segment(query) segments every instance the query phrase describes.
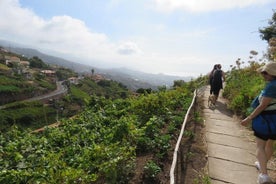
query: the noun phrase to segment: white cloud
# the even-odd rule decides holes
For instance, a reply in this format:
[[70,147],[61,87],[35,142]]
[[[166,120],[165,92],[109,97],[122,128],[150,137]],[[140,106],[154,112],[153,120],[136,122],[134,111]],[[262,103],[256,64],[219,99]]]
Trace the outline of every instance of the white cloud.
[[105,34],[99,33],[93,33],[86,27],[85,23],[77,19],[75,19],[69,16],[57,16],[48,21],[45,21],[43,26],[36,31],[40,34],[36,40],[39,40],[40,43],[45,43],[45,46],[58,49],[64,49],[60,51],[67,52],[71,52],[73,51],[77,53],[79,52],[94,53],[96,51],[99,53],[106,51],[105,49],[111,50],[113,44],[110,44],[108,38]]
[[[83,21],[79,20],[67,15],[59,16],[55,16],[48,20],[39,17],[29,9],[21,7],[18,0],[1,0],[0,5],[0,36],[5,35],[1,39],[17,42],[28,45],[31,47],[44,50],[50,50],[61,53],[64,56],[78,58],[86,62],[97,61],[109,66],[122,66],[140,60],[135,58],[142,54],[142,52],[135,42],[130,40],[126,41],[120,41],[117,43],[111,42],[108,36],[103,33],[92,32]],[[134,57],[130,62],[128,61],[129,57]]]
[[118,53],[122,54],[123,55],[127,55],[138,54],[142,53],[140,49],[138,47],[136,43],[129,41],[125,42],[124,42],[121,44],[120,45],[118,49]]
[[181,10],[193,12],[202,12],[219,11],[229,9],[237,8],[241,8],[253,5],[260,5],[265,4],[269,2],[273,2],[275,0],[153,0],[158,10],[166,12],[169,12],[177,10]]
[[79,58],[82,56],[89,58],[105,59],[108,54],[110,56],[116,54],[116,46],[110,42],[107,36],[103,33],[98,33],[90,31],[83,21],[71,17],[66,15],[64,16],[55,16],[48,20],[40,18],[29,9],[21,7],[18,0],[1,0],[0,5],[0,34],[5,36],[3,39],[16,42],[20,40],[21,44],[24,44],[39,48],[50,49],[66,54],[67,53]]
[[34,30],[32,26],[39,27],[42,23],[43,21],[29,10],[21,8],[17,0],[2,0],[4,1],[0,1],[0,10],[1,14],[0,19],[0,25],[1,31],[5,31],[9,33],[14,35],[19,34],[24,35],[30,35],[34,36],[33,31]]

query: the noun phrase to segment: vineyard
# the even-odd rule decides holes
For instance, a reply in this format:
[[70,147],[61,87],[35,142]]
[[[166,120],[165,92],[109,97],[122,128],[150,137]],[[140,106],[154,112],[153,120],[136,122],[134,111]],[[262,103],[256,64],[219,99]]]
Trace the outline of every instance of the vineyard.
[[149,183],[156,182],[156,175],[162,172],[162,162],[167,159],[168,150],[171,149],[171,142],[177,135],[193,96],[194,84],[192,82],[171,90],[164,90],[149,94],[145,94],[138,96],[134,96],[124,99],[118,99],[112,100],[97,96],[92,96],[89,104],[83,112],[69,119],[65,119],[61,120],[61,125],[57,128],[45,128],[44,132],[36,133],[30,133],[30,130],[24,131],[20,130],[15,126],[8,132],[0,134],[0,183],[114,183],[130,183],[135,175],[136,162],[138,157],[148,155],[149,160],[144,164],[142,176],[144,183]]

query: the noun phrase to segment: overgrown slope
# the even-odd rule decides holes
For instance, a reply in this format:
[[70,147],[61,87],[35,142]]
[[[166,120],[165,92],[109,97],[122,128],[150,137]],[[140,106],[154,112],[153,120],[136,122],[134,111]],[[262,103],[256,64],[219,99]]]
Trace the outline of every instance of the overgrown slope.
[[0,160],[0,183],[39,183],[127,183],[133,177],[136,157],[147,154],[155,155],[152,159],[147,162],[145,169],[144,180],[150,182],[155,181],[155,175],[162,171],[162,160],[166,159],[170,143],[181,124],[186,111],[191,101],[194,87],[191,84],[168,91],[162,91],[137,97],[134,96],[126,99],[119,99],[113,100],[94,96],[91,100],[86,110],[73,118],[67,120],[63,120],[60,127],[56,128],[48,128],[44,132],[37,134],[31,134],[27,131],[21,131],[14,127],[13,130],[1,135],[0,140],[1,159]]

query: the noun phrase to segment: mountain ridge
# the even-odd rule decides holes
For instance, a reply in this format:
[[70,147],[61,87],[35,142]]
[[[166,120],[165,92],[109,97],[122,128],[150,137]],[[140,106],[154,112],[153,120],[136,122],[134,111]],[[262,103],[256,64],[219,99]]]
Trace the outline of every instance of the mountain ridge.
[[23,55],[28,58],[31,58],[35,56],[39,57],[41,59],[46,63],[52,65],[57,65],[69,68],[80,74],[91,73],[92,69],[96,73],[104,76],[111,79],[122,83],[132,90],[135,90],[139,88],[149,88],[156,89],[160,86],[164,86],[168,87],[172,86],[175,80],[180,80],[189,81],[193,78],[189,76],[187,77],[183,77],[170,75],[160,74],[153,74],[137,71],[122,67],[120,68],[113,68],[105,69],[79,63],[79,62],[69,60],[61,58],[62,57],[53,56],[49,54],[43,53],[41,51],[25,46],[21,44],[18,44],[4,40],[0,40],[0,45],[6,49],[10,51],[18,54]]

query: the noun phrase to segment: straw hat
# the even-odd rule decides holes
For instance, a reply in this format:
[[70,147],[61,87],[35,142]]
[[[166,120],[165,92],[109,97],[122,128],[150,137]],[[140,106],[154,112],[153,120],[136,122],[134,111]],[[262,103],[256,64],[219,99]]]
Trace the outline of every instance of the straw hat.
[[257,71],[261,73],[261,72],[265,72],[264,71],[268,73],[269,75],[276,76],[276,62],[270,62],[265,65],[257,69]]

